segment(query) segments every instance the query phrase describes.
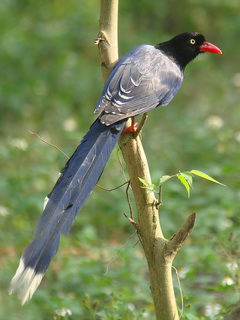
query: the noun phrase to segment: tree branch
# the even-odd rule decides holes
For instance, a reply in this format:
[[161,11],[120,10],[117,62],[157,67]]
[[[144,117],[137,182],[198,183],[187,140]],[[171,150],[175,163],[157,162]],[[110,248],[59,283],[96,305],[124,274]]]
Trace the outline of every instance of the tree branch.
[[194,226],[196,219],[196,213],[192,213],[186,220],[182,226],[172,237],[169,241],[167,246],[167,250],[165,252],[166,255],[170,255],[174,254],[174,257],[180,248],[187,237],[188,237],[192,230]]
[[[148,264],[150,279],[150,283],[156,314],[157,320],[178,320],[179,318],[173,287],[172,278],[172,263],[174,258],[182,244],[193,228],[195,220],[195,214],[190,215],[177,233],[169,240],[165,239],[161,228],[158,211],[158,202],[153,193],[149,193],[147,189],[142,186],[139,177],[151,184],[151,179],[147,159],[141,142],[140,135],[136,135],[128,133],[121,136],[119,144],[125,160],[130,179],[130,183],[136,204],[138,216],[138,222],[134,221],[132,217],[128,219],[133,225],[137,232],[143,247]],[[99,36],[98,42],[102,71],[105,82],[118,58],[117,41],[117,24],[118,0],[101,0],[101,6]]]
[[99,26],[99,30],[97,42],[99,50],[101,68],[104,81],[104,83],[107,79],[114,66],[118,60],[118,0],[101,0],[100,15]]

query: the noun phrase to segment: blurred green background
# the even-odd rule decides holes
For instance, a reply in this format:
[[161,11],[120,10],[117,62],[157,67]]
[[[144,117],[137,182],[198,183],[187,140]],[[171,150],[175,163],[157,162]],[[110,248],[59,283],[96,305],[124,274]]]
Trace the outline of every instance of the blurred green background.
[[[41,212],[44,197],[51,189],[67,159],[55,148],[46,144],[28,131],[32,131],[70,155],[94,119],[93,108],[103,88],[97,48],[93,43],[97,35],[100,1],[94,0],[43,1],[1,0],[0,5],[0,71],[0,163],[1,167],[0,196],[0,318],[9,320],[22,319],[28,320],[69,319],[155,319],[148,281],[147,268],[140,245],[132,227],[124,217],[124,213],[129,213],[124,187],[110,193],[96,188],[75,223],[68,237],[62,238],[60,249],[32,300],[22,308],[16,297],[7,295],[9,283],[15,271],[23,249],[30,241]],[[119,50],[122,55],[141,43],[156,44],[184,31],[197,31],[204,34],[207,40],[222,48],[223,55],[202,55],[186,68],[184,85],[169,107],[152,110],[143,131],[143,143],[149,160],[153,181],[157,183],[162,174],[172,175],[180,171],[195,169],[202,170],[228,186],[224,187],[196,178],[191,198],[187,199],[186,193],[178,181],[170,181],[163,187],[163,204],[161,211],[162,226],[166,237],[171,237],[191,212],[198,212],[197,222],[193,232],[179,253],[174,264],[178,270],[184,299],[184,319],[240,319],[237,308],[239,303],[240,271],[239,229],[240,191],[239,177],[240,139],[239,117],[240,77],[239,55],[240,49],[240,2],[235,0],[197,0],[193,1],[121,0],[119,11]],[[127,175],[120,152],[116,147],[99,183],[106,188],[113,188],[124,182]],[[175,275],[176,296],[181,309],[181,297]],[[233,310],[235,315],[226,317]]]

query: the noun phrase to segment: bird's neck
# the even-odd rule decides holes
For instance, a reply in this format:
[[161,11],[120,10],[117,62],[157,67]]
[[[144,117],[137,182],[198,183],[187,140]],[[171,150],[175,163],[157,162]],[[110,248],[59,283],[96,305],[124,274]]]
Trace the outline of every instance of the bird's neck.
[[186,53],[185,55],[180,54],[178,50],[174,45],[173,47],[170,41],[167,41],[156,45],[155,44],[155,48],[160,50],[162,52],[170,59],[176,63],[180,68],[183,72],[188,63],[195,58],[191,56]]

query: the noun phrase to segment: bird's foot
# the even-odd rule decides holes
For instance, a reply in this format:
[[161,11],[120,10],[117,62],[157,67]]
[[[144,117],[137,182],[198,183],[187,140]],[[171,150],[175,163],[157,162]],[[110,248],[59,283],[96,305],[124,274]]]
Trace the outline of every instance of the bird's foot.
[[122,131],[122,134],[129,133],[136,133],[138,129],[138,123],[136,122],[133,123],[135,124],[130,124],[132,125],[126,128]]
[[138,130],[138,123],[134,121],[134,117],[131,117],[131,125],[123,130],[122,133],[122,134],[129,133],[136,133]]

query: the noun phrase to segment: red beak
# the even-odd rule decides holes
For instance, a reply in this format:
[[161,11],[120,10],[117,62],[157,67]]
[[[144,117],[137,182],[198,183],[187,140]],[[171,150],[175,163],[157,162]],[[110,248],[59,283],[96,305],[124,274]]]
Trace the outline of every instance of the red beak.
[[222,51],[216,46],[210,43],[205,41],[200,47],[200,52],[205,52],[218,54],[222,54]]

